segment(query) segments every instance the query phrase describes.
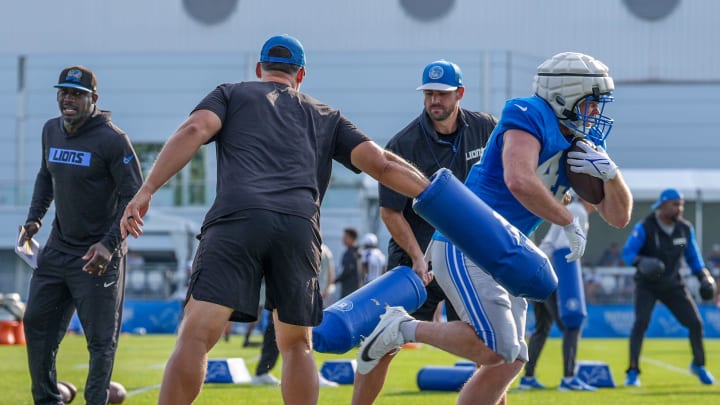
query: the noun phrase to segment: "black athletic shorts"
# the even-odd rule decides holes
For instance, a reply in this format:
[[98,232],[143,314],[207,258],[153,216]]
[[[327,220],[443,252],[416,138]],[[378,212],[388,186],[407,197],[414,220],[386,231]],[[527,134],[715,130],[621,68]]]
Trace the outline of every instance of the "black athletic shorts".
[[265,276],[266,286],[266,309],[277,309],[279,320],[285,323],[302,326],[317,326],[322,319],[322,303],[318,280],[320,257],[320,232],[316,222],[297,216],[259,209],[252,209],[239,212],[203,228],[187,294],[197,300],[214,303],[234,309],[230,321],[249,322],[257,320],[261,281]]

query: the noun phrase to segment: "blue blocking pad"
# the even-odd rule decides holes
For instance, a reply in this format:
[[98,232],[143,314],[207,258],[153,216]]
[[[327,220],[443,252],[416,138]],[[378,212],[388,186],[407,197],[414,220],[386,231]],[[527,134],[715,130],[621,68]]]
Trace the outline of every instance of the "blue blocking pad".
[[571,329],[576,329],[580,328],[587,317],[587,312],[582,275],[582,270],[578,260],[567,263],[565,256],[570,253],[570,248],[563,248],[553,252],[552,257],[554,266],[558,279],[557,297],[559,316],[566,328]]
[[524,235],[471,191],[447,169],[441,169],[431,177],[431,184],[416,199],[413,205],[414,210],[453,243],[476,264],[482,268],[513,295],[540,301],[545,300],[557,287],[558,281],[548,258]]
[[444,366],[425,366],[417,373],[417,384],[420,390],[441,391],[459,391],[468,379],[472,376],[476,369],[475,367],[457,366],[452,367]]
[[368,336],[379,322],[379,318],[385,311],[387,306],[402,306],[409,312],[413,312],[425,302],[427,294],[424,284],[411,268],[406,266],[398,266],[372,281],[324,310],[322,323],[313,329],[313,342],[314,350],[324,353],[343,354],[359,344],[362,337]]

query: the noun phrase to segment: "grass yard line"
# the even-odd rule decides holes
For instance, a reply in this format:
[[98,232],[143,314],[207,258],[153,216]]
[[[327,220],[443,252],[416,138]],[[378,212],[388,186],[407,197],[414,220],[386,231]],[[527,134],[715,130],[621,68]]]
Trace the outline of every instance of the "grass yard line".
[[[128,392],[127,396],[130,397],[150,391],[157,390],[162,386],[158,384],[150,386],[141,387]],[[167,364],[156,364],[150,366],[150,368],[157,369],[164,369]],[[249,362],[255,362],[259,361],[260,357],[259,355],[250,358],[246,360]],[[87,368],[87,365],[84,366]]]
[[160,384],[156,385],[138,388],[127,393],[127,397],[130,397],[146,392],[159,389],[160,388]]
[[673,365],[657,360],[653,359],[643,356],[640,357],[641,360],[666,369],[672,371],[683,374],[688,375],[692,375],[689,370],[690,369],[685,369],[677,367]]

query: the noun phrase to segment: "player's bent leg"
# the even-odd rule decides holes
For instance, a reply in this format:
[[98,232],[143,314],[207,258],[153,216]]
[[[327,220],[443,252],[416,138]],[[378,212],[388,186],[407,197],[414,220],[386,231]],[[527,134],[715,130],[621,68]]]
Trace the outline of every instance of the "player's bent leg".
[[283,360],[282,367],[281,388],[284,403],[296,405],[305,404],[317,404],[319,393],[318,373],[314,358],[312,346],[312,327],[292,325],[281,321],[277,318],[277,310],[273,314],[275,324],[278,347]]
[[387,376],[389,367],[392,359],[396,356],[389,354],[382,357],[374,368],[369,373],[365,374],[355,373],[352,401],[351,405],[372,405],[382,389]]
[[517,359],[516,361],[493,366],[482,366],[478,370],[463,387],[461,390],[456,403],[459,405],[476,405],[480,404],[495,405],[501,403],[505,403],[505,394],[509,386],[513,380],[521,371],[524,363]]
[[185,307],[184,317],[179,329],[179,333],[175,348],[167,363],[160,389],[158,405],[176,405],[191,404],[199,394],[204,381],[207,364],[207,354],[222,336],[226,323],[232,312],[230,308],[204,301],[198,301],[191,297]]
[[446,323],[422,322],[419,323],[416,330],[416,341],[429,344],[448,352],[475,362],[476,364],[489,366],[501,364],[504,360],[502,356],[492,350],[480,339],[471,326],[462,321],[455,321]]

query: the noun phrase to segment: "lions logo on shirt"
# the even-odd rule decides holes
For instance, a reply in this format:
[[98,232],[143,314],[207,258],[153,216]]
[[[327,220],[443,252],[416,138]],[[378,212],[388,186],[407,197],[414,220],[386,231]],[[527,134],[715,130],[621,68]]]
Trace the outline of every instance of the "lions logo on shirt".
[[48,159],[49,162],[89,167],[91,159],[91,153],[89,152],[79,151],[67,149],[54,148],[50,148]]

